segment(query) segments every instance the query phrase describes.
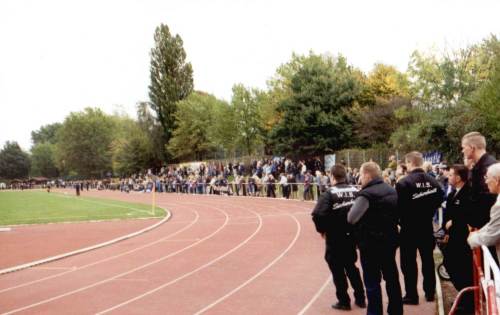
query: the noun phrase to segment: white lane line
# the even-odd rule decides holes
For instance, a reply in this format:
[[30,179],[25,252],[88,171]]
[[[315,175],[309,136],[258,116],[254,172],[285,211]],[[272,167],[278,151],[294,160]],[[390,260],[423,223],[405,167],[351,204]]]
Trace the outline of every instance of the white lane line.
[[285,250],[265,267],[253,276],[243,283],[215,301],[202,309],[195,313],[196,315],[201,314],[205,312],[226,299],[256,279],[270,268],[286,255],[289,250],[294,246],[299,237],[301,233],[301,226],[299,221],[291,215],[289,216],[296,222],[297,230],[294,238]]
[[62,276],[70,273],[74,271],[79,271],[86,268],[105,262],[124,256],[154,245],[178,234],[188,229],[192,226],[197,222],[199,218],[199,214],[197,211],[193,211],[195,214],[195,218],[185,227],[175,232],[155,241],[116,255],[108,257],[104,259],[93,262],[79,267],[78,266],[76,270],[72,270],[60,273],[42,278],[7,288],[0,290],[0,294],[1,293],[9,291],[30,285]]
[[332,283],[332,276],[330,275],[325,282],[311,299],[304,307],[301,311],[298,312],[298,315],[303,315],[312,305],[319,297],[327,286],[331,283]]
[[104,314],[112,311],[116,309],[120,308],[133,302],[143,298],[156,292],[185,278],[186,278],[203,269],[210,266],[229,255],[243,246],[249,241],[261,230],[262,226],[262,217],[257,213],[251,210],[247,210],[254,213],[259,219],[259,224],[257,228],[250,236],[233,248],[222,255],[199,267],[181,276],[159,286],[153,289],[135,297],[114,306],[105,310],[96,313],[96,315]]
[[30,269],[37,270],[75,270],[78,268],[75,266],[71,267],[33,267]]
[[164,223],[170,219],[171,215],[170,211],[165,210],[167,214],[164,219],[150,226],[140,230],[117,238],[98,244],[90,246],[73,251],[31,262],[0,270],[0,275],[12,272],[47,263],[62,259],[83,253],[117,243],[119,242],[136,236],[147,232],[159,226]]
[[119,274],[94,283],[50,298],[19,308],[9,311],[4,314],[11,314],[26,310],[40,305],[48,303],[73,294],[78,293],[111,281],[148,267],[152,265],[156,264],[191,248],[212,237],[221,231],[227,224],[229,220],[228,213],[217,208],[215,209],[224,214],[225,220],[223,224],[216,230],[212,233],[205,237],[199,241],[192,244],[172,253],[155,260],[148,263]]

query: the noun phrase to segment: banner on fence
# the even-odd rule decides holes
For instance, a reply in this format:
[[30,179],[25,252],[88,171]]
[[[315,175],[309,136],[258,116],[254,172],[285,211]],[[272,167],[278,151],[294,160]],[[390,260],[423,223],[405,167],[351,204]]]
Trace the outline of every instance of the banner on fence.
[[329,155],[325,155],[324,159],[325,161],[324,166],[325,164],[325,172],[328,172],[331,168],[336,162],[336,156],[335,154],[331,154]]

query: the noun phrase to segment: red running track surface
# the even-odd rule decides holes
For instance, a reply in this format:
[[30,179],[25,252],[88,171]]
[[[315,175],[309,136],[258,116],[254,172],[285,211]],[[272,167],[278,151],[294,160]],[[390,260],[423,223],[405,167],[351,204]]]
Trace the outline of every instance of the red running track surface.
[[[0,276],[0,313],[39,314],[259,314],[336,314],[329,306],[335,301],[334,289],[327,266],[323,259],[324,243],[315,231],[310,214],[313,203],[275,199],[171,194],[157,194],[157,205],[171,210],[172,219],[153,230],[130,239],[99,249],[50,263]],[[93,191],[88,194],[92,196],[146,203],[150,202],[151,195]],[[405,314],[434,314],[434,304],[422,302],[420,306],[405,307]],[[25,258],[19,258],[23,249],[22,240],[9,250],[9,254],[22,263]],[[46,233],[44,244],[57,244],[63,241],[56,233]],[[56,227],[80,235],[79,228],[86,224],[67,224]],[[29,238],[30,228],[36,233],[37,226],[25,228],[22,238]],[[350,314],[364,314],[365,310],[354,307]],[[121,234],[130,233],[125,226]],[[106,241],[117,236],[110,233]],[[347,314],[339,310],[338,314]]]

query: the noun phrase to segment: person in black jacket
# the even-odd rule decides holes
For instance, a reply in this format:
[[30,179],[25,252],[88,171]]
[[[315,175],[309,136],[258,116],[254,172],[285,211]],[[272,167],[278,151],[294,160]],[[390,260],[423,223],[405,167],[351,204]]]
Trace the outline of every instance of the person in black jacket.
[[326,244],[325,259],[332,273],[333,279],[336,289],[337,303],[332,305],[333,309],[347,310],[351,309],[350,302],[350,298],[347,292],[348,287],[346,274],[354,290],[355,300],[355,304],[360,307],[366,307],[364,290],[363,285],[359,271],[355,264],[357,259],[357,255],[351,227],[347,222],[347,213],[354,201],[357,191],[357,187],[346,184],[346,169],[341,165],[334,165],[331,169],[331,179],[333,186],[320,196],[316,205],[312,212],[312,218],[317,230],[325,240]]
[[360,251],[361,261],[368,302],[367,314],[382,314],[383,310],[381,290],[380,285],[382,275],[384,279],[389,302],[387,310],[388,314],[395,315],[403,314],[403,307],[399,274],[395,259],[396,250],[398,246],[397,209],[397,193],[393,188],[382,180],[380,168],[375,162],[367,162],[362,165],[360,171],[360,179],[362,188],[348,214],[347,220],[351,224],[355,224],[355,233]]
[[[452,283],[458,291],[473,285],[473,277],[472,273],[473,267],[471,250],[467,243],[467,239],[469,235],[469,229],[468,225],[474,207],[471,201],[471,188],[467,183],[469,170],[463,165],[454,165],[450,168],[449,179],[449,183],[455,190],[447,196],[447,209],[443,222],[444,228],[447,233],[448,242],[443,252],[444,256],[444,264],[451,278]],[[474,308],[472,293],[468,293],[462,299],[459,307],[468,312],[473,312]]]
[[398,209],[400,217],[401,235],[401,245],[400,252],[401,268],[404,276],[405,288],[404,304],[417,305],[419,300],[417,289],[417,272],[416,253],[418,248],[422,264],[423,284],[426,300],[430,302],[434,300],[436,282],[433,255],[435,244],[433,233],[433,217],[444,198],[444,193],[440,185],[435,178],[429,175],[422,169],[423,157],[421,153],[414,151],[405,156],[406,164],[408,168],[408,175],[395,184],[398,195]]
[[470,182],[472,189],[472,197],[475,207],[475,213],[472,219],[471,226],[478,228],[480,228],[488,222],[490,218],[490,210],[496,201],[496,195],[490,193],[484,179],[489,166],[496,163],[496,160],[486,152],[486,142],[485,137],[478,132],[472,132],[463,136],[462,141],[462,151],[464,158],[472,161],[474,165],[471,171],[471,177]]

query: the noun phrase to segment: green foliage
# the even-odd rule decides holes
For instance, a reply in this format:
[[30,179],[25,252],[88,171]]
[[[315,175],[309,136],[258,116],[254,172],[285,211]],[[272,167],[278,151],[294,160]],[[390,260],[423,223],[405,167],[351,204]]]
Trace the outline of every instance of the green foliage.
[[233,133],[235,142],[237,147],[242,148],[247,155],[251,155],[256,152],[257,147],[263,143],[263,123],[262,112],[260,106],[263,102],[259,99],[265,97],[256,89],[251,90],[246,88],[241,84],[233,85],[233,94],[231,104],[234,114],[235,129]]
[[201,160],[216,150],[217,144],[216,137],[218,125],[220,122],[216,120],[217,110],[225,105],[213,96],[200,92],[194,92],[186,99],[178,103],[178,108],[175,116],[177,128],[174,132],[169,144],[168,148],[175,158],[181,160]]
[[58,140],[56,152],[56,159],[59,169],[65,172],[73,171],[88,178],[103,176],[106,172],[111,171],[111,144],[114,136],[115,126],[113,119],[106,115],[99,109],[86,108],[84,111],[71,113],[65,120],[57,135]]
[[186,54],[183,47],[183,41],[179,35],[172,36],[167,25],[162,24],[156,28],[154,36],[155,44],[151,51],[150,76],[151,83],[149,87],[149,96],[151,101],[150,105],[154,112],[163,129],[163,134],[164,144],[168,143],[175,129],[175,114],[177,106],[177,102],[187,97],[193,91],[193,86],[192,67],[190,63],[186,63]]
[[57,132],[61,126],[61,124],[59,123],[52,123],[54,124],[50,124],[42,126],[39,130],[33,131],[31,133],[31,137],[34,145],[35,145],[46,142],[48,143],[55,144],[57,140],[56,136]]
[[352,134],[350,121],[347,112],[361,94],[362,90],[358,75],[342,56],[336,58],[311,54],[303,60],[303,62],[298,71],[294,74],[290,83],[292,92],[291,96],[285,99],[279,104],[278,111],[282,118],[278,124],[274,126],[270,136],[273,144],[279,153],[292,154],[319,154],[334,151],[347,146],[350,142]]
[[31,167],[31,176],[41,176],[49,178],[54,178],[58,176],[59,172],[56,165],[55,158],[55,151],[56,145],[50,142],[42,142],[33,146],[31,150],[31,158],[32,162]]
[[31,163],[29,154],[28,154],[21,149],[17,142],[11,142],[7,141],[4,146],[0,153],[0,178],[13,179],[22,179],[27,177],[29,173]]

